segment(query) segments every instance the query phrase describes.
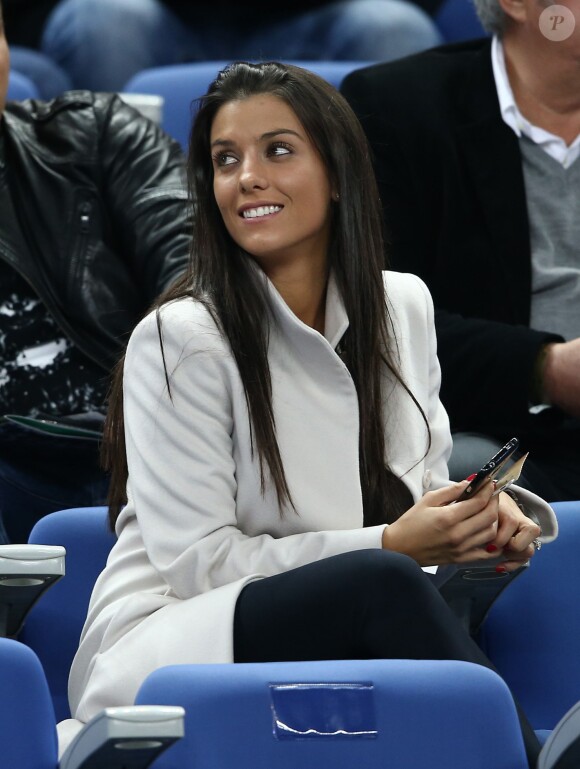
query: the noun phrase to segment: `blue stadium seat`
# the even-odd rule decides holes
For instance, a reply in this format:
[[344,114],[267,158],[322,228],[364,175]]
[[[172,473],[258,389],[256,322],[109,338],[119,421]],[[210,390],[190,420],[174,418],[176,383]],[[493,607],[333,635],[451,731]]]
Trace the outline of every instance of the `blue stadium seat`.
[[[536,731],[550,731],[580,696],[580,665],[577,640],[580,636],[580,612],[577,608],[580,579],[580,560],[577,555],[580,538],[580,502],[554,504],[560,524],[560,537],[537,554],[532,567],[510,585],[493,606],[481,632],[482,645],[520,701]],[[33,609],[20,638],[37,652],[46,670],[58,720],[68,717],[67,686],[68,671],[76,649],[93,583],[104,565],[115,536],[107,528],[105,508],[83,508],[54,513],[41,519],[33,531],[30,541],[37,544],[64,545],[67,550],[67,576],[48,591]],[[164,704],[184,704],[179,700],[172,702],[173,689]],[[445,671],[447,663],[436,662],[436,668]],[[244,666],[225,666],[228,671],[237,670]],[[323,663],[331,668],[339,663]],[[379,666],[393,661],[379,661]]]
[[137,697],[137,704],[180,705],[186,710],[185,737],[155,762],[155,769],[322,769],[350,769],[354,767],[406,769],[528,769],[513,699],[501,678],[486,668],[463,662],[398,660],[358,660],[216,665],[181,665],[156,670],[143,685]]
[[41,664],[31,649],[16,640],[0,638],[0,765],[5,769],[67,769],[95,769],[100,766],[109,769],[146,769],[154,758],[183,736],[184,709],[172,707],[149,707],[111,708],[104,710],[79,732],[75,741],[59,761],[55,716],[50,694]]
[[450,43],[479,38],[487,35],[478,18],[474,7],[473,0],[443,0],[434,16],[434,20],[446,43]]
[[534,557],[531,567],[502,593],[492,607],[482,630],[480,642],[521,704],[535,730],[552,730],[560,719],[580,698],[580,502],[560,502],[553,504],[559,523],[559,536],[555,541],[544,547]]
[[[206,93],[209,85],[215,78],[219,71],[227,65],[227,61],[212,61],[152,68],[136,74],[125,86],[123,91],[131,93],[157,94],[164,97],[163,128],[181,144],[183,148],[187,149],[192,119],[196,110],[195,101]],[[338,88],[347,74],[353,70],[370,64],[373,62],[333,61],[298,61],[293,63],[315,72]]]
[[58,751],[54,711],[49,691],[41,665],[32,651],[21,643],[8,639],[0,638],[0,765],[9,769],[55,769],[58,763],[57,758]]
[[12,101],[20,101],[28,99],[35,99],[39,98],[38,89],[32,80],[24,75],[12,69],[9,74],[9,78],[7,96],[7,100]]
[[32,531],[28,541],[33,544],[62,545],[66,550],[66,573],[64,578],[51,588],[33,608],[29,614],[19,639],[35,651],[45,670],[58,722],[70,716],[67,690],[69,672],[86,616],[90,596],[97,577],[103,568],[116,536],[108,528],[106,507],[89,507],[59,511],[48,515],[39,520]]

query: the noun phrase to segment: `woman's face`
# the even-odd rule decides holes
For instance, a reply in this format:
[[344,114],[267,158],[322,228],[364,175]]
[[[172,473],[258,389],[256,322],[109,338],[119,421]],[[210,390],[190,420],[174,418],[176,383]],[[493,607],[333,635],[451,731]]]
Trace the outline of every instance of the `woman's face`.
[[292,109],[281,98],[265,94],[227,103],[218,110],[213,122],[210,139],[214,174],[214,195],[225,225],[233,240],[254,257],[265,271],[299,260],[316,260],[322,267],[326,264],[330,224],[331,188],[327,171],[319,155]]
[[1,4],[0,7],[0,117],[5,105],[8,85],[9,67],[10,63],[7,43],[4,32],[3,18]]

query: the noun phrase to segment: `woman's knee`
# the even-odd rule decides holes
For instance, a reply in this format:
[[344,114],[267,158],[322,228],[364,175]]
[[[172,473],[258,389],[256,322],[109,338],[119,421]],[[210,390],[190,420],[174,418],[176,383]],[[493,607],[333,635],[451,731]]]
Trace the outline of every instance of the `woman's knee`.
[[351,610],[355,614],[361,612],[366,616],[376,615],[406,617],[413,616],[427,618],[441,611],[442,598],[430,578],[412,558],[403,554],[378,549],[361,551],[350,554],[348,566],[344,571],[343,593],[345,604],[352,604]]
[[344,556],[344,578],[350,586],[354,588],[356,592],[362,591],[367,593],[376,589],[382,591],[407,587],[415,581],[424,582],[425,575],[415,560],[410,557],[400,553],[378,549],[369,549],[349,553]]

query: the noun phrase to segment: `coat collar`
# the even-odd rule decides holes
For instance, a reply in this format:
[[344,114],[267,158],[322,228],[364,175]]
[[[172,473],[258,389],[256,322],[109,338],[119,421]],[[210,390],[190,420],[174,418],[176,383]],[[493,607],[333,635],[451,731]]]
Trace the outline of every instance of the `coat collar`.
[[331,347],[335,349],[349,326],[349,322],[344,303],[333,272],[329,275],[327,289],[325,311],[325,329],[323,335],[300,320],[291,310],[273,284],[261,269],[252,261],[255,269],[263,281],[272,313],[275,319],[282,328],[294,334],[315,340],[324,338]]

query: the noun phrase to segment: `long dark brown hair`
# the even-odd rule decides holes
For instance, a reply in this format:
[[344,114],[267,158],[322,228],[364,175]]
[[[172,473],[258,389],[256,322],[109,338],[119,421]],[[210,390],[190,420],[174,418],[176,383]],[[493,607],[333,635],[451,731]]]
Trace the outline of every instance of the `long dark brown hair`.
[[[280,98],[294,111],[324,163],[333,189],[339,193],[339,201],[333,204],[328,268],[333,271],[350,321],[341,352],[357,389],[360,415],[359,461],[365,526],[393,520],[413,503],[407,487],[391,472],[386,461],[384,428],[381,420],[385,365],[392,380],[400,382],[423,416],[429,445],[431,436],[424,412],[400,376],[396,344],[386,303],[382,275],[385,258],[381,208],[367,140],[358,121],[344,98],[326,81],[303,68],[272,62],[253,64],[242,62],[230,65],[218,75],[203,98],[191,131],[188,171],[193,223],[191,257],[186,275],[156,302],[161,349],[163,345],[159,308],[170,301],[188,296],[205,304],[228,342],[240,373],[249,412],[253,448],[258,454],[263,492],[268,474],[276,490],[281,513],[286,505],[293,506],[277,441],[268,358],[268,331],[271,321],[263,281],[259,280],[249,254],[239,247],[227,232],[213,194],[213,167],[210,146],[210,133],[215,115],[224,104],[265,93]],[[110,517],[112,525],[126,499],[127,470],[123,418],[122,360],[115,371],[105,429],[103,456],[105,467],[111,471]]]

